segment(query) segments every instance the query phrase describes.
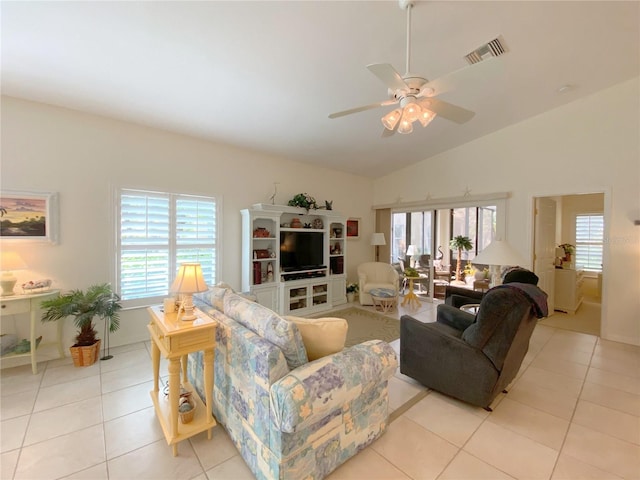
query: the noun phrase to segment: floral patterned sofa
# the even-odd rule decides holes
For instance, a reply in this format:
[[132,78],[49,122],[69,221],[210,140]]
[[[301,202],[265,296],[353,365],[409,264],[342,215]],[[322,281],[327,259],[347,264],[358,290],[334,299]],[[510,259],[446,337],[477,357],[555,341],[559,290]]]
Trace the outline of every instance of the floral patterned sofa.
[[[215,352],[213,412],[217,419],[225,428],[247,464],[258,479],[321,479],[381,435],[386,427],[388,415],[388,381],[398,367],[394,350],[385,342],[376,340],[365,342],[309,363],[298,327],[268,309],[228,290],[221,293],[214,288],[205,295],[200,295],[194,301],[200,309],[218,321]],[[204,399],[202,351],[189,356],[188,369],[189,380]]]

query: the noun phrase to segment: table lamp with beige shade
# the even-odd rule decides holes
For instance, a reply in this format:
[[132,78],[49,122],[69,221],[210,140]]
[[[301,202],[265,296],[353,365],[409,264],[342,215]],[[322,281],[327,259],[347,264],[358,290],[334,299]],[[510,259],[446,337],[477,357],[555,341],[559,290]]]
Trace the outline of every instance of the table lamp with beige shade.
[[17,281],[17,279],[13,273],[13,271],[27,269],[27,265],[19,254],[15,252],[2,250],[0,254],[0,271],[2,272],[0,276],[0,283],[1,291],[0,296],[9,296],[14,295],[14,287]]
[[492,287],[501,284],[500,273],[500,266],[522,266],[526,263],[521,254],[512,247],[506,241],[495,239],[472,260],[474,264],[490,265],[491,283]]
[[[193,294],[196,293],[207,291],[208,287],[204,279],[202,269],[200,263],[182,263],[170,290],[181,295],[182,299],[180,308],[176,318],[186,321],[192,321],[198,318],[194,313]],[[185,314],[181,317],[182,311]]]
[[412,244],[410,244],[407,249],[406,254],[406,256],[410,257],[411,261],[409,266],[415,268],[416,262],[417,262],[418,250],[416,246]]

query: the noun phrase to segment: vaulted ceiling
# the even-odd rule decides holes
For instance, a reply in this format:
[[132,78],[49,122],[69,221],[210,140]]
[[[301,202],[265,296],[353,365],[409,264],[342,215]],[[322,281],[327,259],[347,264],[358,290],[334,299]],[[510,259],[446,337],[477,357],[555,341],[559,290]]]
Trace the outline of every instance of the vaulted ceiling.
[[[640,9],[637,1],[545,1],[535,2],[513,1],[418,1],[412,11],[411,70],[432,80],[463,68],[454,78],[455,88],[437,97],[476,112],[475,118],[461,126],[438,116],[427,128],[416,126],[412,134],[382,138],[381,116],[394,108],[384,107],[329,120],[330,113],[388,99],[386,86],[366,69],[369,63],[390,63],[404,75],[406,50],[406,14],[395,1],[181,2],[70,2],[4,1],[0,4],[2,33],[2,94],[108,116],[352,173],[377,177],[639,75],[640,55]],[[500,35],[509,53],[494,59],[492,68],[468,65],[464,55]]]

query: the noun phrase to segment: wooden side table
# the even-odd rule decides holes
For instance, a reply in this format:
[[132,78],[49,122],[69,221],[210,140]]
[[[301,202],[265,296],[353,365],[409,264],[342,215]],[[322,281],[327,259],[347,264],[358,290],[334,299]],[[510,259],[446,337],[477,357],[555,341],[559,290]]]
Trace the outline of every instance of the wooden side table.
[[415,303],[415,307],[416,309],[420,307],[420,301],[414,291],[413,285],[413,281],[418,279],[421,277],[406,277],[409,281],[409,289],[408,293],[404,297],[404,299],[401,305],[405,306],[406,303],[410,307],[412,307],[412,304]]
[[[5,356],[8,358],[26,356],[30,356],[31,360],[33,374],[37,374],[36,335],[36,328],[37,314],[40,308],[40,302],[59,296],[59,290],[50,290],[32,294],[19,294],[8,296],[0,297],[0,316],[30,313],[30,353],[16,354],[10,353]],[[56,342],[60,358],[64,358],[65,354],[62,344],[62,335],[64,322],[62,319],[57,321],[57,335]],[[51,342],[47,342],[40,345],[43,346]]]
[[383,288],[379,288],[377,289],[373,289],[369,292],[372,298],[373,304],[375,309],[380,311],[384,313],[388,313],[396,307],[397,303],[397,294],[394,290]]
[[[177,320],[177,313],[164,314],[159,305],[147,309],[151,319],[148,328],[152,342],[152,361],[154,377],[153,389],[150,394],[167,443],[173,447],[173,456],[178,455],[177,443],[208,429],[208,438],[211,439],[211,429],[217,424],[212,414],[213,370],[216,321],[197,309],[193,312],[199,317],[193,321]],[[204,374],[205,402],[203,403],[193,386],[187,381],[186,369],[188,353],[204,350]],[[182,360],[182,386],[192,393],[191,397],[195,404],[194,419],[187,424],[178,423],[178,404],[180,396],[180,364]],[[159,390],[159,375],[160,353],[169,360],[169,394],[167,399]]]

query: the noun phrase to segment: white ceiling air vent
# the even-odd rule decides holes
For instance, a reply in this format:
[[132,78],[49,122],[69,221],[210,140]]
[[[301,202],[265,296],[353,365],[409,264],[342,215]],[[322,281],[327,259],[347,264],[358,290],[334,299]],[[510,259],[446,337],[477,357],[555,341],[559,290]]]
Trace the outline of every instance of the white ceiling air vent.
[[505,45],[504,40],[501,36],[499,36],[466,55],[465,57],[469,64],[473,64],[478,63],[489,57],[497,57],[507,53],[507,49]]

